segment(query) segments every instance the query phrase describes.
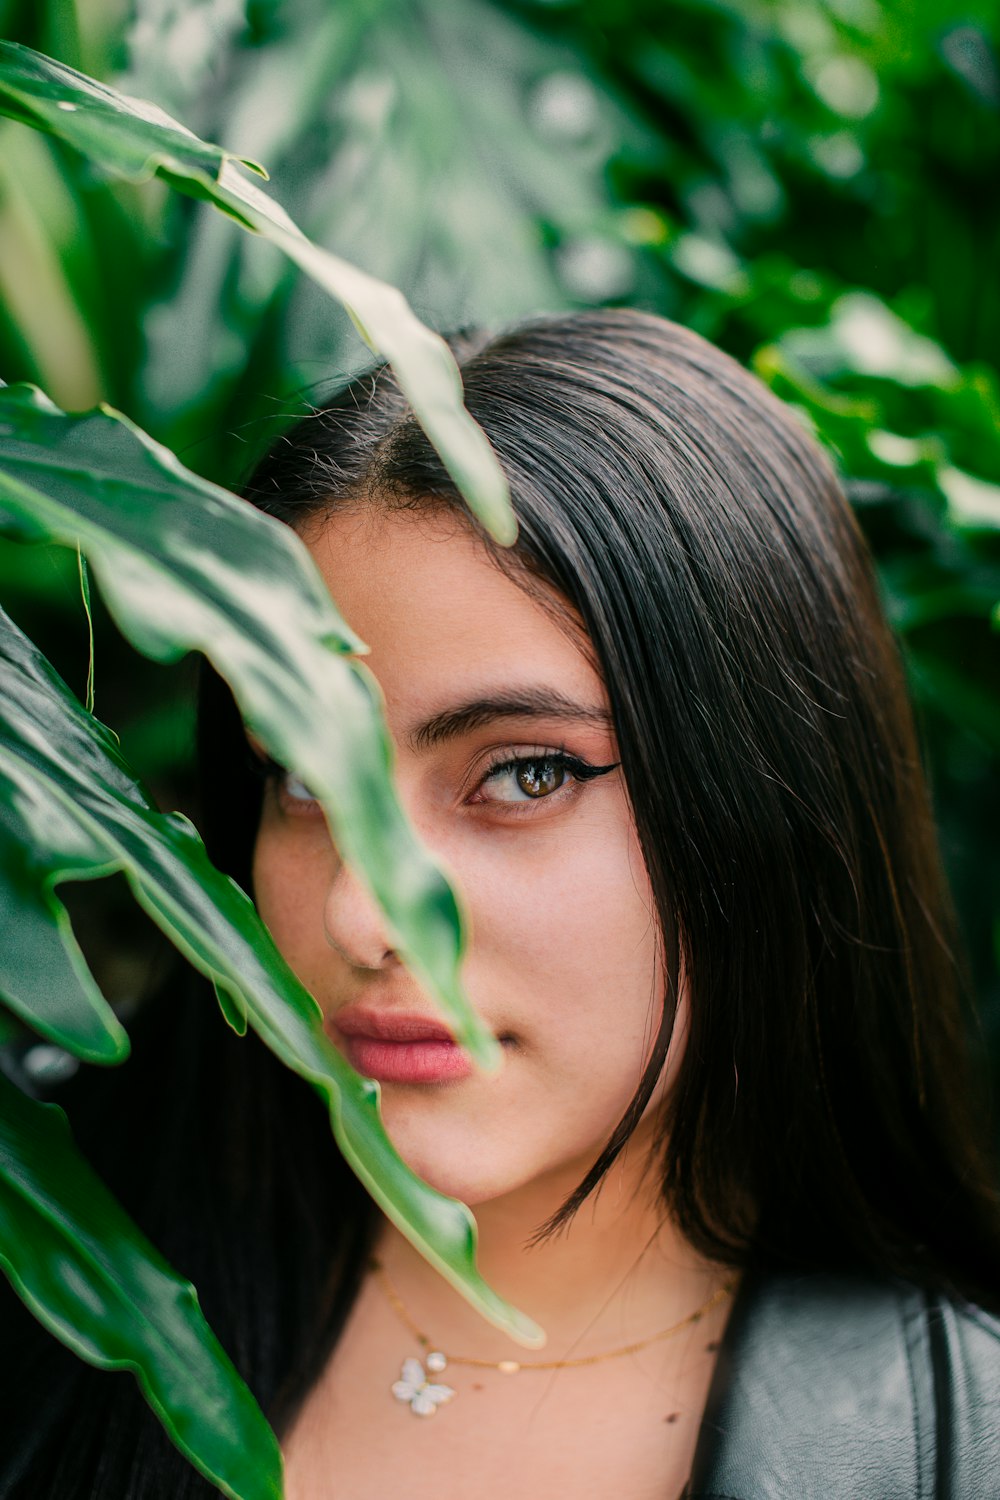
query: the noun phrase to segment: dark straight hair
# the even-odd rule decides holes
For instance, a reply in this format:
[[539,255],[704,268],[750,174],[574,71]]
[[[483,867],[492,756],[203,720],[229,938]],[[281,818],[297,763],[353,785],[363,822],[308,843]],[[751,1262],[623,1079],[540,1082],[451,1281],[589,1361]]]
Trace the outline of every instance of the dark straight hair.
[[[663,1200],[694,1246],[736,1266],[867,1269],[1000,1306],[1000,1214],[971,1081],[954,934],[900,663],[880,610],[869,556],[827,460],[797,419],[733,361],[693,334],[653,316],[615,310],[543,320],[491,339],[474,333],[453,338],[470,410],[489,436],[509,477],[521,535],[510,552],[484,541],[499,568],[581,631],[609,690],[625,779],[673,970],[652,1063],[599,1161],[543,1233],[555,1232],[599,1183],[642,1111],[669,1045],[678,973],[690,994],[690,1033],[662,1123]],[[197,1283],[208,1316],[280,1431],[331,1350],[362,1275],[372,1212],[337,1155],[318,1102],[255,1041],[230,1034],[201,983],[190,978],[151,1007],[118,1091],[145,1126],[119,1131],[109,1146],[109,1078],[76,1090],[91,1149],[155,1241]],[[360,376],[271,447],[246,487],[253,503],[305,532],[338,506],[464,507],[385,366]],[[124,1378],[87,1372],[28,1329],[18,1325],[36,1353],[16,1398],[37,1416],[0,1496],[144,1497],[212,1494],[162,1438]],[[214,859],[248,889],[261,785],[247,763],[239,718],[225,687],[205,669],[199,729],[205,835]]]
[[[474,334],[454,339],[469,408],[495,445],[510,482],[521,533],[512,552],[487,543],[499,568],[581,624],[609,692],[628,792],[664,932],[690,988],[690,1035],[663,1125],[665,1199],[694,1245],[725,1260],[880,1267],[997,1299],[1000,1277],[997,1199],[971,1102],[954,928],[898,652],[882,616],[869,554],[830,465],[798,419],[730,358],[680,326],[633,311],[603,311],[541,321],[492,340]],[[304,530],[340,505],[462,506],[454,486],[384,366],[354,382],[272,448],[248,490],[259,507]],[[674,1018],[671,994],[647,1076],[604,1153],[550,1227],[558,1227],[596,1186],[640,1115],[662,1065]]]

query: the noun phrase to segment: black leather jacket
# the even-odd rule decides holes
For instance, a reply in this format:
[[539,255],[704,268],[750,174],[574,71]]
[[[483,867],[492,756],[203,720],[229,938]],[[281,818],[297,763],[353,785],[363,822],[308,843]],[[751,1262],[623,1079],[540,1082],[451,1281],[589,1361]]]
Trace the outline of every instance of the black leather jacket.
[[686,1497],[690,1500],[997,1500],[1000,1495],[1000,1318],[901,1282],[790,1274],[745,1279],[733,1309],[707,1405]]

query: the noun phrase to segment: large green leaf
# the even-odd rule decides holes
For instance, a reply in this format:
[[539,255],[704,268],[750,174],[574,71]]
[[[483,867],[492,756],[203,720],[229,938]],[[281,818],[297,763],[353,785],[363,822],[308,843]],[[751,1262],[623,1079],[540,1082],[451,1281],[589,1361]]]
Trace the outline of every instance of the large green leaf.
[[[238,1011],[282,1061],[308,1080],[328,1102],[334,1133],[344,1155],[377,1203],[433,1264],[485,1315],[518,1338],[536,1341],[537,1330],[484,1283],[475,1267],[475,1226],[468,1208],[433,1191],[404,1165],[386,1135],[378,1109],[379,1087],[354,1071],[325,1035],[320,1008],[284,962],[246,894],[212,865],[194,828],[181,815],[159,813],[132,779],[110,732],[83,709],[31,642],[0,611],[0,829],[12,813],[30,856],[3,891],[8,921],[15,926],[27,912],[37,935],[44,912],[51,913],[50,947],[62,939],[55,888],[60,881],[122,871],[141,906],[197,968],[234,1000]],[[4,973],[7,998],[26,1017],[45,1011],[46,962],[15,975]],[[90,996],[68,993],[58,1018],[49,1017],[47,1033],[77,1052],[76,1018],[88,1041],[94,1028]]]
[[[818,434],[833,447],[846,471],[854,477],[876,478],[899,490],[910,488],[940,493],[947,522],[955,531],[974,535],[1000,529],[1000,486],[953,465],[943,435],[932,431],[912,435],[889,430],[884,404],[898,380],[895,363],[911,355],[913,368],[907,383],[916,385],[924,361],[924,374],[935,369],[933,351],[938,347],[928,340],[910,343],[900,335],[898,348],[889,346],[888,334],[899,321],[873,324],[884,336],[862,372],[850,371],[850,392],[831,389],[800,360],[812,350],[824,358],[843,357],[845,318],[827,328],[791,331],[779,344],[760,347],[754,357],[755,368],[780,397],[797,405],[814,423]],[[938,400],[966,396],[973,382],[955,371],[950,385],[935,388]],[[868,308],[876,299],[859,297],[853,305]],[[876,364],[876,353],[885,363]]]
[[220,147],[203,142],[151,103],[134,100],[20,44],[0,42],[0,111],[67,141],[108,171],[134,181],[158,175],[183,192],[208,201],[275,244],[323,288],[343,304],[366,341],[391,361],[406,397],[468,502],[500,541],[512,541],[517,532],[504,476],[483,432],[463,408],[460,372],[446,344],[417,319],[400,292],[309,241],[280,206],[240,172],[239,159]]
[[203,1318],[194,1287],[177,1275],[139,1232],[73,1144],[64,1113],[55,1106],[32,1102],[0,1074],[0,1264],[23,1300],[52,1333],[88,1362],[103,1368],[132,1370],[147,1400],[180,1450],[227,1495],[237,1500],[281,1500],[283,1464],[276,1440],[256,1403]]
[[[4,113],[33,127],[64,134],[55,124],[59,116],[79,116],[72,121],[73,144],[117,174],[137,181],[146,180],[161,171],[200,183],[205,178],[214,179],[228,153],[200,139],[153,103],[130,98],[69,67],[20,44],[3,41],[0,52]],[[260,164],[243,158],[244,164],[263,177],[266,173]]]
[[[129,1054],[128,1036],[96,983],[77,944],[67,911],[49,886],[45,850],[37,844],[54,812],[41,785],[20,772],[6,746],[0,743],[0,917],[4,938],[0,951],[0,998],[29,1027],[91,1063],[118,1063]],[[60,842],[60,875],[84,880],[112,872],[105,850],[81,829],[76,830],[76,847],[67,827]],[[10,731],[4,717],[0,720],[5,735]]]
[[361,645],[335,610],[307,551],[289,528],[185,470],[175,456],[108,409],[80,417],[67,417],[31,386],[0,389],[0,531],[25,541],[57,541],[83,548],[119,627],[140,650],[157,660],[172,661],[191,649],[203,650],[231,685],[248,724],[274,757],[297,772],[323,803],[338,849],[368,884],[386,914],[403,960],[439,998],[460,1040],[482,1064],[496,1063],[498,1046],[462,994],[458,973],[461,926],[453,893],[409,830],[389,775],[390,749],[378,710],[377,686],[365,668],[345,655]]

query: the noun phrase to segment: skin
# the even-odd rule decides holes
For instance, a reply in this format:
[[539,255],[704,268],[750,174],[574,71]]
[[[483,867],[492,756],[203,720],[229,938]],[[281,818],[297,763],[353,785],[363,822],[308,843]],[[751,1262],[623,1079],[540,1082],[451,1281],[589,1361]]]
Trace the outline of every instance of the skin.
[[[582,632],[500,572],[468,525],[446,511],[397,511],[371,504],[334,513],[304,536],[335,601],[371,651],[365,659],[383,691],[401,798],[412,823],[461,893],[472,933],[463,974],[472,1003],[503,1044],[502,1070],[439,1083],[381,1085],[385,1126],[404,1159],[435,1187],[475,1207],[482,1272],[497,1289],[547,1328],[549,1360],[600,1354],[669,1326],[706,1302],[726,1276],[684,1243],[663,1208],[651,1167],[657,1114],[684,1046],[686,1004],[682,988],[673,1043],[657,1089],[625,1152],[564,1234],[528,1249],[529,1238],[583,1178],[633,1096],[657,1032],[664,989],[663,943],[620,770],[581,781],[544,757],[563,753],[591,767],[613,767],[619,758],[605,689]],[[688,1471],[726,1308],[721,1303],[697,1329],[638,1354],[548,1376],[465,1370],[451,1377],[463,1400],[461,1421],[420,1422],[394,1406],[386,1391],[413,1342],[372,1277],[367,1278],[332,1358],[283,1442],[291,1500],[360,1499],[401,1490],[413,1500],[452,1494],[571,1493],[577,1496],[659,1497],[680,1490]],[[321,813],[300,782],[280,777],[268,784],[252,869],[257,906],[283,954],[319,1002],[335,1045],[338,1013],[349,1005],[434,1018],[433,1005],[397,959],[378,909],[334,850]],[[491,1361],[527,1356],[477,1316],[390,1225],[383,1226],[377,1250],[412,1318],[441,1348]],[[413,738],[420,726],[471,701],[532,693],[541,712],[507,713],[422,743]],[[495,768],[518,757],[536,764],[519,772]]]
[[[474,1205],[500,1198],[552,1174],[582,1176],[632,1097],[656,1031],[664,982],[652,898],[619,770],[581,782],[556,764],[489,776],[492,763],[542,751],[566,752],[591,766],[613,766],[618,756],[611,723],[553,716],[500,718],[423,749],[411,746],[414,728],[445,709],[503,692],[559,694],[597,715],[608,716],[607,692],[579,642],[493,565],[471,530],[445,517],[373,510],[335,515],[311,541],[311,550],[342,612],[372,649],[366,661],[383,690],[402,801],[419,834],[455,881],[470,917],[472,939],[464,973],[472,1003],[505,1045],[502,1071],[441,1084],[383,1084],[383,1110],[388,1131],[408,1163],[435,1186]],[[286,781],[270,785],[256,847],[253,884],[259,909],[284,955],[319,1000],[335,1043],[337,1011],[349,1004],[433,1016],[433,1007],[394,954],[379,912],[359,881],[338,860],[320,811],[300,783]],[[532,797],[522,785],[537,786],[539,771],[549,794]]]

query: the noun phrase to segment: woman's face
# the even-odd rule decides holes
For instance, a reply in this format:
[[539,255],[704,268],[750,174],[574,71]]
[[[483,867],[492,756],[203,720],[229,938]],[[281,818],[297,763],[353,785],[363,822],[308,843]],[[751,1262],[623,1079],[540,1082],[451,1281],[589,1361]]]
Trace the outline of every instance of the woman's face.
[[339,512],[310,534],[309,547],[344,617],[371,647],[367,661],[384,694],[401,799],[419,834],[455,882],[470,917],[471,937],[463,974],[472,1003],[502,1044],[503,1068],[490,1077],[471,1070],[458,1049],[434,1038],[435,1007],[395,956],[376,905],[338,859],[320,810],[294,777],[269,782],[252,866],[257,905],[280,950],[323,1008],[327,1032],[359,1070],[381,1079],[385,1126],[404,1159],[436,1188],[477,1205],[535,1183],[561,1199],[593,1163],[635,1092],[659,1024],[664,984],[659,929],[623,783],[604,685],[571,632],[498,570],[467,525],[450,513],[365,509]]

